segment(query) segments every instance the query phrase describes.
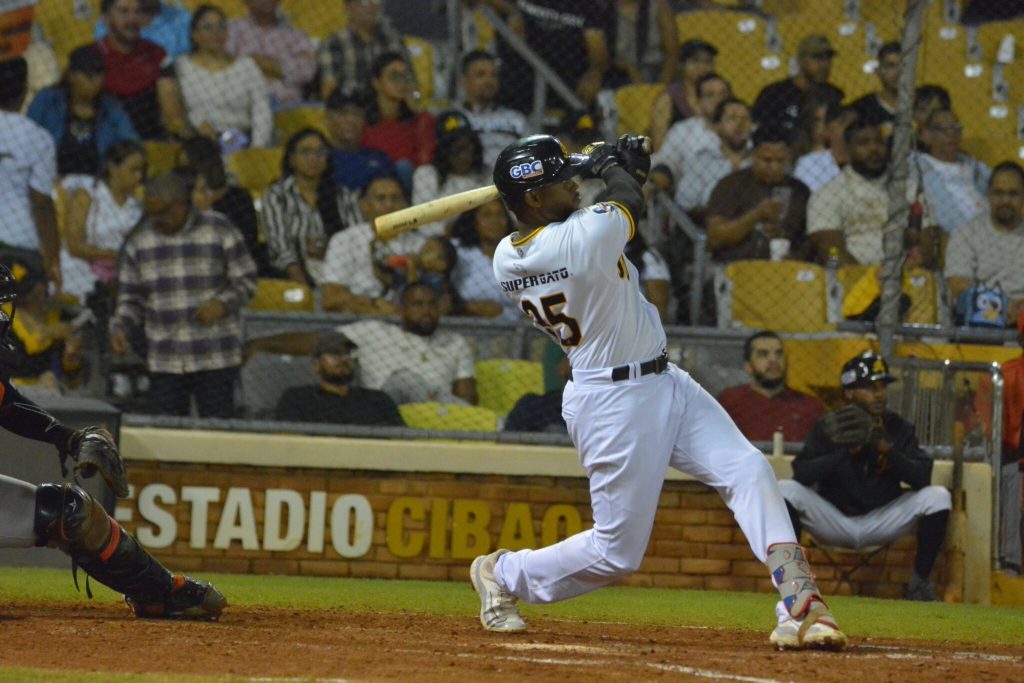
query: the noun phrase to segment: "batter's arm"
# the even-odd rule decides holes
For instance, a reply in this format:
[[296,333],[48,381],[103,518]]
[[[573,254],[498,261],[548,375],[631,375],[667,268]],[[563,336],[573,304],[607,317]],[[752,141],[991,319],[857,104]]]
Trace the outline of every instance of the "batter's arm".
[[618,203],[627,210],[634,225],[641,214],[644,204],[644,196],[640,183],[628,172],[619,165],[611,165],[603,172],[602,177],[606,184],[606,189],[602,196],[602,201]]

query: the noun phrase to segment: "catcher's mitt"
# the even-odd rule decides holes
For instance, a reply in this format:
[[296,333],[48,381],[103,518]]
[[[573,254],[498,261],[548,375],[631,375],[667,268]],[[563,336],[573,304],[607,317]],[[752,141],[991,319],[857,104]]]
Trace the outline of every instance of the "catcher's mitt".
[[843,447],[852,448],[863,446],[870,441],[874,428],[874,421],[869,413],[855,404],[849,404],[839,409],[825,414],[822,419],[825,434],[833,444]]
[[653,147],[650,137],[626,134],[620,137],[616,144],[616,152],[622,166],[626,170],[643,186],[650,171]]
[[117,497],[124,498],[128,496],[128,485],[124,463],[112,436],[108,431],[99,427],[86,427],[75,432],[69,440],[67,453],[61,452],[62,468],[65,460],[69,455],[75,462],[73,470],[76,476],[87,478],[99,474]]

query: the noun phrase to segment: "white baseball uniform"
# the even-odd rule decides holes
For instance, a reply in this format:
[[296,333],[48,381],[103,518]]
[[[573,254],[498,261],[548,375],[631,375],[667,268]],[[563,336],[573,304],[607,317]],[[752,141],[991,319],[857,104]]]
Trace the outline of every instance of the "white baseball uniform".
[[666,339],[656,308],[642,297],[637,269],[623,256],[623,248],[635,232],[635,222],[625,207],[612,201],[578,210],[564,221],[541,227],[524,236],[513,234],[502,240],[494,256],[494,271],[500,287],[538,327],[558,340],[572,364],[572,377],[563,394],[563,416],[589,478],[594,527],[546,548],[502,554],[497,560],[494,574],[499,585],[529,603],[553,602],[588,592],[636,570],[645,554],[667,468],[672,466],[715,488],[731,508],[756,557],[764,562],[770,544],[796,542],[786,507],[769,463],[741,433],[719,404],[686,373],[670,363],[661,373],[651,361],[664,354]]

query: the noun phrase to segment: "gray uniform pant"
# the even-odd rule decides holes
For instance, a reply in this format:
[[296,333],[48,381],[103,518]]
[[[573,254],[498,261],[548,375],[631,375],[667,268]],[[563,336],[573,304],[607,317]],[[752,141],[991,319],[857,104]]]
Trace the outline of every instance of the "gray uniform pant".
[[36,486],[27,482],[0,474],[0,548],[22,548],[35,546],[37,539],[34,529]]
[[927,486],[917,491],[907,492],[885,505],[860,516],[847,516],[815,491],[793,480],[779,481],[779,486],[786,501],[798,511],[805,528],[820,543],[858,550],[871,546],[885,544],[911,532],[920,518],[926,515],[952,509],[952,499],[949,491],[941,486]]

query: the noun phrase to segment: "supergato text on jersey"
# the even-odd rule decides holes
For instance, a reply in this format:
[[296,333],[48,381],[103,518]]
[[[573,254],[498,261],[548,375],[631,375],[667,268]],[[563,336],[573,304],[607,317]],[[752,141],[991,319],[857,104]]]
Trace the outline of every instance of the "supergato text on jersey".
[[532,275],[507,281],[502,281],[500,284],[504,292],[514,292],[541,284],[545,284],[569,278],[568,270],[565,266],[560,269],[536,275]]

